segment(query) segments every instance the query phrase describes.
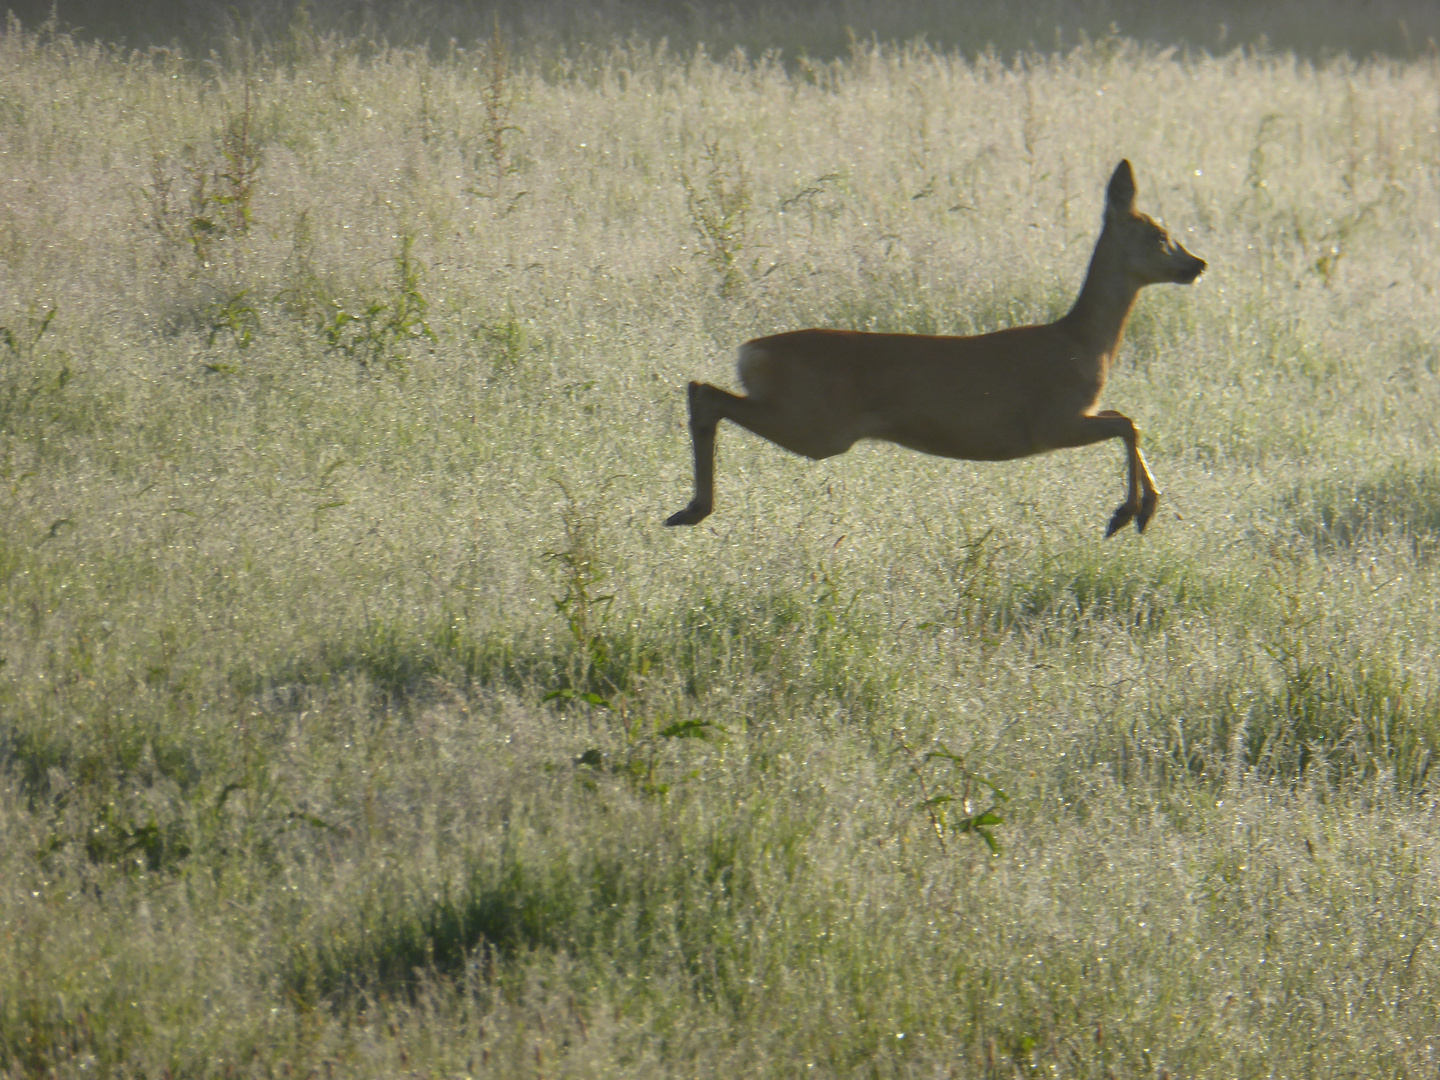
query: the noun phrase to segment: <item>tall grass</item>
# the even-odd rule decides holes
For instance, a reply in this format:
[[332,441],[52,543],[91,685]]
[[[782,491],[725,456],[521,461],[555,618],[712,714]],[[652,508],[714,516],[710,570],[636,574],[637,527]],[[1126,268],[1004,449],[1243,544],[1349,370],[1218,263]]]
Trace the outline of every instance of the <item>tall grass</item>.
[[[1438,831],[1429,781],[1440,732],[1435,446],[1440,402],[1440,77],[1431,61],[1306,61],[1267,51],[1177,54],[1114,37],[1010,60],[875,43],[801,65],[632,42],[573,55],[490,42],[443,57],[302,35],[285,54],[230,67],[120,51],[9,28],[0,41],[0,1065],[9,1075],[940,1076],[1434,1075]],[[1056,316],[1072,299],[1097,229],[1103,181],[1121,155],[1136,163],[1142,201],[1213,268],[1197,288],[1148,290],[1106,397],[1141,423],[1166,499],[1146,535],[1100,540],[1123,475],[1113,446],[996,465],[942,461],[875,444],[816,465],[726,427],[716,514],[683,536],[659,524],[689,496],[684,381],[730,382],[735,344],[807,324],[965,334]]]

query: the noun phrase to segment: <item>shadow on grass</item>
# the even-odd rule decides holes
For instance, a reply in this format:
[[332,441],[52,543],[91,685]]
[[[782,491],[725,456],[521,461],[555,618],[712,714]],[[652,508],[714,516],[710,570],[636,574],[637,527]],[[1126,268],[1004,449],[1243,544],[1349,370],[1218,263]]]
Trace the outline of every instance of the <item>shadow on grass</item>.
[[1177,764],[1194,779],[1217,781],[1234,772],[1285,783],[1314,778],[1328,784],[1386,778],[1400,790],[1417,791],[1425,786],[1440,743],[1440,696],[1385,660],[1356,654],[1339,656],[1318,646],[1298,654],[1276,656],[1273,681],[1246,667],[1221,672],[1199,691],[1205,703],[1160,702],[1151,714],[1151,734],[1163,759]]
[[48,823],[36,853],[42,860],[70,846],[83,850],[91,862],[154,872],[175,870],[191,855],[195,841],[190,803],[204,797],[204,778],[216,759],[212,743],[170,716],[117,709],[103,702],[80,723],[56,723],[55,715],[14,713],[0,717],[0,767],[13,776],[31,814]]
[[858,610],[858,600],[823,579],[801,590],[756,595],[742,590],[709,592],[679,607],[671,617],[632,618],[617,610],[606,622],[580,634],[471,627],[462,619],[443,612],[428,622],[377,619],[351,633],[319,644],[313,652],[264,672],[236,672],[231,682],[240,696],[270,695],[281,703],[309,688],[337,688],[360,678],[389,705],[399,704],[431,693],[436,683],[469,688],[502,689],[525,695],[576,697],[587,694],[607,699],[641,694],[658,683],[674,683],[691,697],[701,697],[718,686],[731,687],[737,678],[757,676],[803,698],[840,698],[878,707],[881,689],[868,662],[876,631]]
[[1026,576],[1002,582],[995,595],[988,597],[990,623],[998,628],[1031,628],[1046,626],[1072,630],[1085,622],[1096,620],[1118,622],[1140,632],[1160,631],[1180,617],[1219,610],[1230,601],[1228,589],[1196,568],[1170,558],[1148,558],[1142,562],[1086,547],[1059,553]]
[[1296,528],[1322,552],[1348,551],[1367,541],[1399,537],[1408,543],[1417,558],[1430,559],[1440,550],[1440,467],[1396,464],[1374,475],[1344,480],[1327,480],[1297,488],[1282,501],[1282,514],[1293,518]]
[[814,807],[792,793],[783,801],[758,797],[743,805],[708,806],[703,820],[688,816],[678,803],[612,804],[611,813],[586,825],[565,827],[560,808],[552,805],[531,818],[511,817],[498,844],[470,856],[460,874],[436,888],[398,870],[364,883],[363,891],[298,940],[281,975],[292,993],[307,1005],[412,996],[433,976],[456,980],[492,980],[510,961],[536,951],[600,957],[623,973],[677,964],[705,997],[733,1000],[751,992],[750,942],[743,928],[760,918],[766,904],[784,903],[785,887],[806,865],[806,844],[820,819]]
[[562,863],[542,868],[509,857],[493,868],[475,867],[461,884],[447,884],[438,896],[427,900],[408,896],[403,881],[390,881],[366,895],[353,919],[297,951],[285,976],[293,992],[306,1002],[337,1001],[360,994],[388,996],[412,993],[426,975],[435,974],[452,978],[463,976],[468,963],[485,965],[517,951],[562,948],[574,934],[584,897]]
[[269,694],[281,700],[302,690],[338,688],[361,680],[388,705],[400,704],[415,697],[437,681],[460,685],[503,686],[519,690],[549,684],[564,667],[564,652],[499,632],[470,628],[442,612],[425,623],[398,618],[369,620],[365,625],[318,642],[308,654],[291,658],[265,671],[245,670],[232,674],[234,690],[244,696]]

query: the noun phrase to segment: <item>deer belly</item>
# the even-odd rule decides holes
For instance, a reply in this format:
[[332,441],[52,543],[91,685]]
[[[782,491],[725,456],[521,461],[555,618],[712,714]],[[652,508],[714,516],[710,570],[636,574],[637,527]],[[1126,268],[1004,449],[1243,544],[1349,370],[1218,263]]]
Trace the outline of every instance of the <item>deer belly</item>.
[[872,436],[931,455],[955,459],[1000,461],[1023,457],[1038,452],[1027,423],[1019,419],[969,410],[942,417],[901,418],[877,427]]

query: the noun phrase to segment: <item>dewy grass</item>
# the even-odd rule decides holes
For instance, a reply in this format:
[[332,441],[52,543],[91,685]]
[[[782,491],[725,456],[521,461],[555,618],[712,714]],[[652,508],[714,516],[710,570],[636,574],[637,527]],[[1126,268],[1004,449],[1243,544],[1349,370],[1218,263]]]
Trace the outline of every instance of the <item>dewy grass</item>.
[[[1430,785],[1440,729],[1440,588],[1435,561],[1440,165],[1434,64],[1153,51],[1116,36],[1017,61],[859,42],[840,60],[785,64],[650,46],[422,53],[315,36],[242,70],[30,36],[11,26],[0,39],[0,1066],[5,1075],[934,1076],[1434,1076],[1440,846]],[[660,526],[690,482],[684,380],[732,385],[736,344],[807,324],[965,334],[1054,316],[1078,283],[1097,230],[1103,181],[1122,155],[1136,162],[1142,197],[1212,269],[1196,289],[1143,298],[1106,394],[1139,422],[1165,498],[1144,537],[1098,538],[1121,460],[1112,446],[1002,464],[941,461],[880,444],[812,464],[732,430],[722,441],[722,510],[683,537]]]
[[1395,464],[1369,474],[1329,477],[1308,484],[1288,496],[1282,504],[1283,511],[1293,516],[1301,533],[1312,539],[1321,550],[1352,550],[1366,543],[1398,539],[1410,545],[1418,558],[1432,559],[1440,542],[1440,471],[1432,465]]

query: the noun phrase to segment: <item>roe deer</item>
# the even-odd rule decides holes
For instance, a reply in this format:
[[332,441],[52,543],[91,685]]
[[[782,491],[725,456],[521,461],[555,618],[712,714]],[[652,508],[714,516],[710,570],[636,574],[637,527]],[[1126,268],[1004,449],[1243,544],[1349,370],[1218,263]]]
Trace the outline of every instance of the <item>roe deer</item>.
[[751,340],[739,348],[738,372],[748,396],[740,397],[708,384],[688,383],[689,423],[694,450],[695,495],[689,505],[665,521],[670,526],[697,524],[713,511],[715,428],[725,418],[790,451],[816,460],[838,455],[863,438],[888,441],[933,455],[959,459],[1001,461],[1118,438],[1125,442],[1128,456],[1128,493],[1105,529],[1108,538],[1133,519],[1142,533],[1155,511],[1160,493],[1139,448],[1139,431],[1121,412],[1095,410],[1140,288],[1158,282],[1190,284],[1207,268],[1151,218],[1134,210],[1135,182],[1130,162],[1122,159],[1109,181],[1102,229],[1081,292],[1069,313],[1053,323],[1012,328],[975,336],[937,336],[808,329]]

